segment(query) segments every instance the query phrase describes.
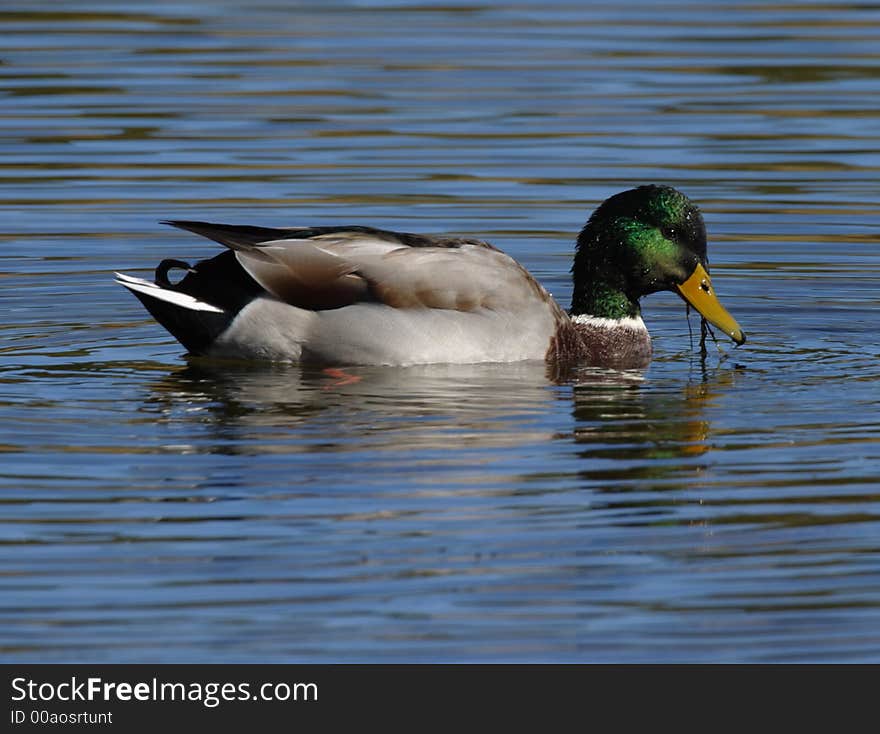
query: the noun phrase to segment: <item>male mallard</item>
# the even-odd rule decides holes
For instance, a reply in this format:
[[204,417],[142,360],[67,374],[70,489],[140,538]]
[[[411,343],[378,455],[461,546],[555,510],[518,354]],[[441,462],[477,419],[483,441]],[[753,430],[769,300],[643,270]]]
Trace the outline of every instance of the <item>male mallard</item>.
[[[742,330],[715,297],[708,273],[705,225],[696,205],[672,187],[649,185],[619,193],[605,201],[592,215],[578,237],[573,268],[573,298],[569,313],[515,260],[483,240],[393,232],[362,226],[271,228],[177,221],[167,223],[210,238],[231,249],[193,266],[178,260],[163,260],[156,270],[154,283],[117,273],[117,281],[134,293],[154,317],[192,353],[336,365],[355,364],[390,365],[531,361],[640,368],[650,361],[651,341],[640,314],[639,298],[662,289],[675,292],[739,345],[746,341]],[[177,284],[168,279],[172,268],[187,271]]]

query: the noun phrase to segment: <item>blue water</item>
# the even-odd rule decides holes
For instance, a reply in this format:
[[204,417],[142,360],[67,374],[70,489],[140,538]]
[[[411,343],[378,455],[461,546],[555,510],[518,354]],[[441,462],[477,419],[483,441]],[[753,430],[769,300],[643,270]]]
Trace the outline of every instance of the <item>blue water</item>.
[[[0,448],[0,659],[8,662],[675,661],[880,661],[880,250],[880,111],[880,9],[870,4],[780,2],[595,4],[578,2],[384,3],[71,2],[2,6],[0,14]],[[558,383],[539,365],[353,369],[360,382],[344,385],[317,370],[186,360],[180,346],[111,278],[114,270],[147,276],[164,256],[197,260],[217,253],[214,244],[157,224],[171,218],[277,225],[355,224],[481,236],[515,256],[567,307],[573,238],[595,205],[617,191],[646,182],[675,184],[701,205],[708,226],[714,286],[750,337],[744,348],[711,344],[703,364],[678,297],[657,293],[643,303],[656,357],[645,372],[586,370]]]

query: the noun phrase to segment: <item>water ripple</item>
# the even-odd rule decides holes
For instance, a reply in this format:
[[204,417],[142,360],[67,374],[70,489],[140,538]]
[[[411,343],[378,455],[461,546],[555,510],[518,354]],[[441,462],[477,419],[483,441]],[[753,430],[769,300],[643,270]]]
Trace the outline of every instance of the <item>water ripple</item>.
[[[880,476],[878,289],[877,111],[869,102],[880,84],[877,7],[842,3],[746,3],[721,9],[696,3],[615,5],[517,2],[471,4],[265,3],[247,9],[199,0],[172,8],[120,3],[111,10],[71,1],[62,9],[2,10],[0,272],[5,319],[0,326],[0,591],[1,649],[7,661],[730,661],[878,661]],[[207,258],[215,246],[160,227],[157,220],[179,217],[273,224],[361,223],[407,230],[468,233],[491,240],[518,258],[566,305],[572,240],[592,207],[618,189],[649,181],[672,182],[700,203],[708,223],[713,273],[723,299],[750,335],[744,348],[719,347],[700,363],[678,298],[656,294],[643,303],[657,354],[646,372],[582,370],[557,381],[539,365],[356,370],[360,382],[340,386],[321,372],[297,367],[191,361],[111,280],[113,270],[148,273],[162,257]]]

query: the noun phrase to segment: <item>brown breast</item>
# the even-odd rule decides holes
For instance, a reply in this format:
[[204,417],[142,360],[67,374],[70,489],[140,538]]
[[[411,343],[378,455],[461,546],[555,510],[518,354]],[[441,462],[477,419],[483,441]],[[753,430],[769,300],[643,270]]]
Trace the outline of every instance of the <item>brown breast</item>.
[[609,367],[619,369],[637,369],[647,367],[651,359],[652,349],[650,336],[644,326],[638,327],[628,325],[608,326],[598,319],[594,324],[588,321],[576,322],[567,318],[559,323],[556,333],[552,339],[546,357],[548,362],[560,365],[575,365]]

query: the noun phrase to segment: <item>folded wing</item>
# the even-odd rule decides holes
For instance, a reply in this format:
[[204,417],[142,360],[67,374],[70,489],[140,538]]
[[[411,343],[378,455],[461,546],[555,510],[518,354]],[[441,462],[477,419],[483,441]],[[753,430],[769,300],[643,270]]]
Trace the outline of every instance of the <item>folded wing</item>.
[[316,310],[339,308],[359,302],[379,302],[398,309],[507,310],[526,308],[533,298],[547,303],[551,297],[516,261],[481,240],[406,234],[365,227],[288,228],[282,229],[189,222],[168,222],[176,226],[201,234],[229,247],[242,267],[260,286],[280,300],[298,307]]

